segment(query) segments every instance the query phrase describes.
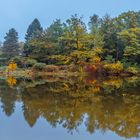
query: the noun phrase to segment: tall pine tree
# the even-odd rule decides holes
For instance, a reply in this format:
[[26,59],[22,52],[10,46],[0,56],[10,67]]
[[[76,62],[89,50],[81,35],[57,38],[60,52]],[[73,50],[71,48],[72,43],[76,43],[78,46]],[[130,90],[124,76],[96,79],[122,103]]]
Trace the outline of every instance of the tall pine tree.
[[36,17],[31,24],[29,26],[26,33],[25,38],[26,41],[24,47],[24,53],[27,57],[32,51],[31,48],[29,44],[29,42],[33,39],[40,37],[41,33],[43,32],[43,28],[42,28],[40,23],[38,19]]
[[36,38],[42,33],[43,29],[41,26],[41,25],[38,19],[36,17],[31,24],[29,26],[27,30],[25,38],[27,42],[28,41],[33,38]]
[[18,35],[17,31],[13,28],[12,29],[11,28],[7,34],[6,32],[6,35],[4,39],[5,39],[5,40],[3,44],[2,50],[3,56],[7,58],[8,59],[9,59],[15,56],[19,55],[19,50],[18,39]]

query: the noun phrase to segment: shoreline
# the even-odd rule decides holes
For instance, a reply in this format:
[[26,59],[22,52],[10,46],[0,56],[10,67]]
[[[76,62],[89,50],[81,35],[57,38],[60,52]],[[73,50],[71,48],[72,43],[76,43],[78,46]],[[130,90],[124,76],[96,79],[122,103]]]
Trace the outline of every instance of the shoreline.
[[18,78],[29,78],[43,76],[56,76],[60,77],[71,76],[84,76],[99,77],[112,77],[110,76],[114,77],[115,76],[124,78],[136,76],[136,77],[140,77],[140,73],[136,74],[133,74],[125,72],[117,73],[118,74],[113,73],[111,74],[106,74],[108,73],[102,74],[102,73],[100,74],[92,72],[79,72],[77,71],[73,72],[68,70],[66,71],[67,70],[63,71],[63,70],[58,72],[57,70],[57,72],[53,71],[55,72],[39,71],[34,71],[31,69],[26,69],[28,70],[23,69],[19,69],[9,74],[5,73],[7,72],[1,71],[0,72],[0,77],[8,77],[12,76]]

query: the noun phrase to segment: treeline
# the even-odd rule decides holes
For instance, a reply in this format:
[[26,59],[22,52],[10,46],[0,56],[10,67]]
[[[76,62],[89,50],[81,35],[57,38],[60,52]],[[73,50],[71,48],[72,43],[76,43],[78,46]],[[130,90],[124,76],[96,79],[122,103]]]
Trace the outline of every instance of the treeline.
[[10,29],[6,35],[5,40],[3,43],[1,57],[9,60],[13,59],[17,61],[21,64],[20,60],[28,61],[31,66],[36,63],[40,63],[39,66],[45,64],[64,65],[68,65],[72,64],[77,65],[84,66],[87,64],[92,64],[94,71],[101,63],[106,71],[110,71],[114,73],[118,73],[126,69],[130,72],[135,73],[138,71],[140,62],[140,12],[129,11],[123,13],[116,17],[112,18],[108,15],[106,15],[102,18],[95,14],[90,17],[88,25],[84,24],[82,17],[78,17],[76,14],[72,16],[63,23],[62,23],[60,19],[56,19],[47,29],[43,29],[38,19],[34,19],[34,20],[29,26],[26,33],[25,38],[25,43],[18,43],[18,34],[15,29]]

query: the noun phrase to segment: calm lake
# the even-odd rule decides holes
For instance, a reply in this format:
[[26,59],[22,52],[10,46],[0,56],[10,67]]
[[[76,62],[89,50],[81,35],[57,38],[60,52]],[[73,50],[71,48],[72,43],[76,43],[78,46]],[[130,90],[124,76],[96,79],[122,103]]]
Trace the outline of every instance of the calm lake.
[[122,78],[115,77],[101,78],[96,78],[89,75],[84,77],[69,77],[71,76],[61,77],[47,76],[30,79],[16,79],[13,77],[8,77],[6,80],[2,79],[0,81],[0,122],[1,140],[70,140],[140,140],[140,78],[136,77]]

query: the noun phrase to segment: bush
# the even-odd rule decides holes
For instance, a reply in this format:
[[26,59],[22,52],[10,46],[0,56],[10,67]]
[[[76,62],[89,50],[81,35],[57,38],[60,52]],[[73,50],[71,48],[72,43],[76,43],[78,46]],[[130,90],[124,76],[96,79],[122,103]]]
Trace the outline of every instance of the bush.
[[49,72],[57,72],[59,69],[59,67],[54,65],[50,65],[46,66],[46,71]]
[[23,67],[23,64],[24,58],[20,57],[21,56],[17,56],[13,58],[9,61],[14,61],[17,65],[19,68]]
[[137,67],[129,66],[126,70],[126,72],[133,74],[135,74],[139,73],[139,69]]
[[18,57],[11,58],[13,59],[9,61],[14,61],[17,65],[19,68],[24,68],[31,67],[37,63],[38,62],[34,59],[32,59],[24,57],[16,56]]
[[109,64],[104,64],[103,68],[105,69],[106,73],[118,74],[122,72],[124,67],[123,68],[123,64],[119,61],[118,62]]
[[116,60],[112,57],[114,56],[108,55],[105,57],[105,62],[108,63],[114,63],[115,61]]
[[45,71],[46,69],[46,64],[44,63],[36,63],[35,65],[34,63],[33,69],[39,71]]
[[74,64],[70,64],[72,65],[67,66],[67,70],[71,72],[75,72],[79,71],[79,68],[80,66]]
[[27,59],[25,62],[25,63],[27,67],[31,67],[35,65],[37,62],[35,59]]
[[101,58],[98,56],[94,56],[91,61],[91,62],[95,64],[99,64],[101,62]]

